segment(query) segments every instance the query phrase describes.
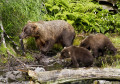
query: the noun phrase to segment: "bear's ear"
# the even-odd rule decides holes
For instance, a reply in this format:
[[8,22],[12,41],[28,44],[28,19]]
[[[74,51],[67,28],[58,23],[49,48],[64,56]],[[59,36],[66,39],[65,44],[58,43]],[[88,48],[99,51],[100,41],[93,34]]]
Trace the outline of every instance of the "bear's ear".
[[37,27],[37,25],[33,24],[32,27],[34,29],[38,28]]
[[28,20],[27,23],[31,23],[33,21]]

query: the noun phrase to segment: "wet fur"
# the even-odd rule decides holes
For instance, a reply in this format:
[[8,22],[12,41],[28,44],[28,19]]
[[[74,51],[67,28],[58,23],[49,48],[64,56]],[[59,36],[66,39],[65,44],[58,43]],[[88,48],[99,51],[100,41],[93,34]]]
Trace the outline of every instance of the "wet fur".
[[70,46],[71,47],[64,48],[61,52],[61,54],[60,59],[71,58],[73,66],[74,67],[78,68],[79,67],[87,67],[92,65],[93,63],[93,57],[91,53],[89,52],[90,51],[82,47]]
[[100,34],[97,34],[93,35],[95,34],[90,35],[85,39],[81,42],[80,46],[89,49],[87,50],[92,50],[94,58],[95,57],[99,57],[97,56],[102,55],[103,56],[106,50],[107,52],[108,50],[112,52],[114,56],[116,54],[117,50],[109,39],[109,38],[104,35],[99,33]]
[[75,32],[73,27],[71,27],[73,26],[69,24],[63,20],[55,20],[51,21],[45,21],[33,22],[29,22],[25,25],[21,34],[20,37],[21,38],[23,39],[30,36],[35,37],[35,40],[37,45],[42,52],[46,52],[50,50],[56,42],[57,43],[61,43],[63,47],[72,45],[75,35]]

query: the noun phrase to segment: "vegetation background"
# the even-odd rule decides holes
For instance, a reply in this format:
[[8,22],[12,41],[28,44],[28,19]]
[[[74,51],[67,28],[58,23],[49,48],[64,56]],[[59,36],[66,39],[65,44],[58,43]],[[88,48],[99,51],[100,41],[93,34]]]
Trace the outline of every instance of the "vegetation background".
[[[94,0],[0,0],[0,20],[1,20],[5,30],[12,40],[14,40],[16,44],[20,46],[19,41],[19,36],[25,24],[30,20],[30,21],[51,20],[55,20],[60,19],[64,20],[73,25],[75,29],[77,34],[84,33],[102,33],[108,35],[110,38],[110,34],[112,34],[114,33],[118,35],[120,34],[120,1],[117,2],[118,9],[118,13],[115,14],[111,13],[107,10],[102,9],[101,5],[100,5]],[[29,49],[36,49],[35,44],[33,38],[30,38],[24,41],[25,44],[26,42],[26,48]],[[119,38],[113,35],[113,37],[116,37],[111,39],[115,46],[119,48],[120,46],[118,45],[120,41],[120,39]],[[6,57],[6,50],[2,44],[1,42],[0,51],[1,55],[5,55]],[[6,38],[7,47],[12,51],[11,46],[13,47],[8,39]],[[78,42],[74,42],[75,45],[78,45]],[[6,63],[6,59],[4,59],[4,63]],[[28,58],[32,59],[31,58],[28,54]],[[74,40],[76,41],[80,40],[78,39]],[[0,30],[1,33],[3,31],[1,30]],[[116,56],[119,58],[119,55]],[[12,53],[16,54],[15,52]],[[111,64],[113,62],[112,60]],[[2,61],[3,63],[3,58]]]

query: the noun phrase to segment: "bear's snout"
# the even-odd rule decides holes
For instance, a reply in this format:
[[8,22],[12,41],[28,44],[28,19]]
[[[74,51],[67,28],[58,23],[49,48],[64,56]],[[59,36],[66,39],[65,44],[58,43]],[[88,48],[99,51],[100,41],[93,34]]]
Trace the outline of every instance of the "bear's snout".
[[22,32],[19,36],[20,39],[23,39],[27,37],[28,35]]

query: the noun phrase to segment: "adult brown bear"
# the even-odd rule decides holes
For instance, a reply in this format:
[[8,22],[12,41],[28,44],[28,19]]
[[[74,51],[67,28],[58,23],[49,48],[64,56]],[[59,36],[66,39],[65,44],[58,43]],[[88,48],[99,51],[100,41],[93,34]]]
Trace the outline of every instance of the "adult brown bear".
[[88,67],[92,65],[93,63],[93,57],[91,53],[90,54],[89,50],[85,49],[87,48],[73,46],[71,46],[64,48],[61,52],[61,54],[60,59],[71,58],[72,63],[73,67],[74,67],[78,68],[79,66],[82,67]]
[[[117,50],[109,39],[109,38],[102,34],[98,33],[99,34],[91,35],[93,34],[90,35],[85,39],[81,42],[80,46],[86,48],[90,50],[92,50],[93,54],[94,57],[98,57],[100,55],[103,56],[106,50],[107,51],[111,51],[113,54],[114,56],[116,54]],[[102,52],[102,55],[101,54]]]
[[75,35],[75,32],[73,26],[67,23],[66,21],[62,20],[55,20],[51,21],[46,21],[32,22],[28,22],[24,27],[20,36],[19,35],[20,39],[23,39],[30,36],[33,37],[35,37],[35,40],[37,45],[41,51],[42,53],[43,51],[43,53],[48,51],[52,48],[55,43],[61,43],[63,47],[72,45]]

